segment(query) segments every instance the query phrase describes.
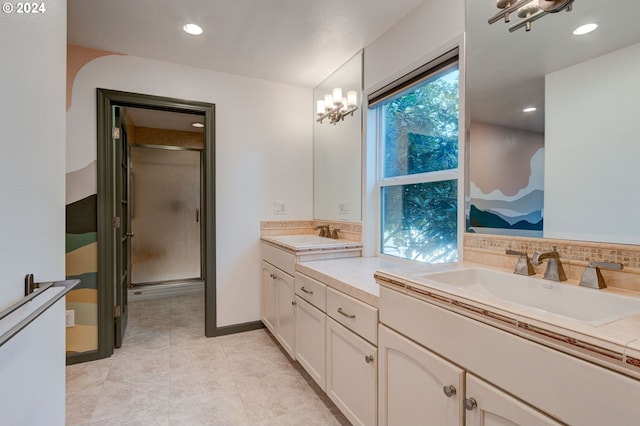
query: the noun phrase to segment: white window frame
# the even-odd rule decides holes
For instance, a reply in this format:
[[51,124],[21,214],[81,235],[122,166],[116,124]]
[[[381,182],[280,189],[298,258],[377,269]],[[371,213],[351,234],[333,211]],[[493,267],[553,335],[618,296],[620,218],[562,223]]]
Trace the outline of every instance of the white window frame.
[[363,213],[364,255],[373,255],[391,260],[415,264],[420,262],[383,253],[381,245],[382,231],[381,226],[382,222],[381,213],[382,204],[381,195],[382,188],[391,186],[433,182],[457,179],[458,184],[457,237],[458,263],[462,262],[464,257],[464,234],[466,226],[465,214],[466,208],[465,196],[466,182],[466,160],[467,129],[465,103],[465,74],[464,47],[462,39],[456,39],[424,58],[416,65],[406,68],[384,82],[367,91],[363,101],[367,100],[371,94],[416,69],[438,59],[442,55],[456,48],[458,49],[459,91],[458,140],[458,168],[440,171],[384,178],[383,169],[383,143],[382,139],[383,119],[382,108],[371,110],[367,101],[364,117],[365,140],[363,180],[363,205],[367,207]]

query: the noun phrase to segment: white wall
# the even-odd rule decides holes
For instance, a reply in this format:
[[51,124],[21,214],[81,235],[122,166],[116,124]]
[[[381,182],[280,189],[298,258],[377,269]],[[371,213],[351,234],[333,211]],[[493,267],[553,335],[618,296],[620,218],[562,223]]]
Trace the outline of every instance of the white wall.
[[[425,0],[422,4],[412,11],[376,40],[364,49],[364,96],[365,96],[444,53],[457,41],[461,41],[465,23],[465,0]],[[363,148],[363,217],[364,255],[371,256],[376,254],[378,203],[375,189],[376,157],[375,141],[371,137],[375,131],[372,118],[365,112],[365,142]],[[462,224],[463,216],[463,209],[460,214]],[[463,97],[463,88],[461,88],[461,97]]]
[[[103,56],[85,65],[77,74],[73,88],[72,105],[68,112],[67,172],[81,169],[96,160],[96,87],[207,102],[216,104],[216,124],[217,282],[217,326],[222,326],[260,320],[260,253],[259,244],[261,220],[307,220],[312,217],[313,178],[312,173],[312,90],[131,56]],[[287,216],[274,216],[272,203],[276,201],[287,201]]]
[[387,83],[412,69],[424,64],[424,58],[447,42],[464,33],[465,15],[465,0],[425,0],[422,4],[412,11],[375,41],[365,48],[364,83],[365,92],[374,87],[378,86],[383,82]]
[[46,1],[47,12],[36,15],[25,15],[0,13],[0,102],[0,269],[0,308],[22,297],[24,290],[24,275],[33,273],[37,281],[64,279],[65,177],[64,169],[65,121],[66,29],[66,0]]
[[640,146],[636,127],[640,94],[640,43],[548,75],[545,84],[546,159],[545,170],[545,214],[544,237],[553,238],[640,244],[640,227],[637,222],[640,209],[639,170]]
[[[0,310],[24,295],[24,275],[33,273],[37,281],[64,279],[65,177],[64,169],[66,42],[66,0],[48,0],[44,14],[28,15],[0,13],[0,146]],[[0,348],[0,410],[4,424],[64,425],[64,302],[59,302],[24,331]]]

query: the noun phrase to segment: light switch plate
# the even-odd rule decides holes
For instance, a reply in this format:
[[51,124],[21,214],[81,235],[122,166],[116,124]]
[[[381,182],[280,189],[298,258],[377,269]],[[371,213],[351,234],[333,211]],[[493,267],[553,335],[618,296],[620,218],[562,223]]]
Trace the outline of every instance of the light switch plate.
[[338,203],[338,213],[341,214],[349,214],[350,208],[349,202],[343,201],[342,201]]
[[75,311],[73,310],[66,310],[65,313],[65,325],[67,328],[75,326]]
[[274,201],[273,206],[274,211],[274,215],[286,215],[287,213],[287,206],[285,201]]

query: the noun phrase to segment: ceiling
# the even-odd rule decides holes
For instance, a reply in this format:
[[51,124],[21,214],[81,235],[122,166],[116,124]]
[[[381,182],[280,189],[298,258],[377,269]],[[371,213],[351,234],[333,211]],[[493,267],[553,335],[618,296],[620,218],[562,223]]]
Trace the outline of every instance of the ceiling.
[[[637,29],[637,19],[640,14],[640,3],[636,0],[617,0],[609,4],[600,0],[575,0],[573,11],[549,14],[534,22],[531,31],[526,32],[522,28],[510,34],[508,27],[520,20],[515,13],[509,24],[499,21],[491,25],[486,21],[498,12],[495,0],[467,0],[467,100],[471,113],[471,119],[486,123],[544,133],[544,79],[545,75],[625,47],[640,42],[640,33]],[[572,34],[573,29],[588,22],[595,22],[600,26],[595,32],[578,38]],[[539,109],[531,115],[523,115],[522,108],[533,104]]]
[[191,123],[198,122],[204,124],[204,119],[203,115],[183,113],[153,109],[129,107],[125,107],[124,110],[135,127],[141,127],[182,131],[196,133],[203,133],[203,128],[194,128]]
[[[150,0],[68,0],[68,44],[121,53],[310,88],[316,86],[361,49],[372,42],[424,0]],[[195,23],[204,28],[202,36],[189,36],[181,28],[185,23]]]

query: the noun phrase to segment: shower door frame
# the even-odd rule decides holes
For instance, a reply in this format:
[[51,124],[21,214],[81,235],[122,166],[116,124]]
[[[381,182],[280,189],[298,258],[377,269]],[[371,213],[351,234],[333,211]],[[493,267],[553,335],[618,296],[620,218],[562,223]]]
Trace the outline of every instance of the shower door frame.
[[[202,217],[204,194],[203,187],[205,179],[204,172],[204,156],[205,150],[199,148],[183,147],[171,145],[142,144],[133,143],[128,145],[130,159],[132,157],[131,148],[152,149],[157,149],[169,151],[187,151],[199,153],[199,199],[198,216],[199,228],[200,264],[200,272],[199,277],[154,281],[133,284],[133,262],[130,258],[129,269],[131,272],[128,288],[136,288],[180,282],[198,282],[204,280],[204,269],[205,259],[203,251],[203,243],[204,239],[203,226],[204,221]],[[131,188],[130,193],[130,210],[135,204],[133,198],[135,193]]]
[[203,261],[201,265],[205,291],[205,336],[212,337],[222,334],[227,334],[229,330],[218,330],[216,318],[216,256],[215,177],[215,105],[210,103],[97,88],[97,97],[98,204],[97,208],[98,252],[98,348],[95,353],[84,355],[79,362],[109,357],[113,354],[115,334],[114,319],[115,299],[114,295],[115,271],[115,244],[113,222],[115,216],[115,207],[112,202],[112,194],[115,188],[115,174],[112,153],[113,142],[111,124],[111,112],[113,106],[144,108],[201,115],[205,118],[203,159],[202,164],[202,231],[201,248]]

